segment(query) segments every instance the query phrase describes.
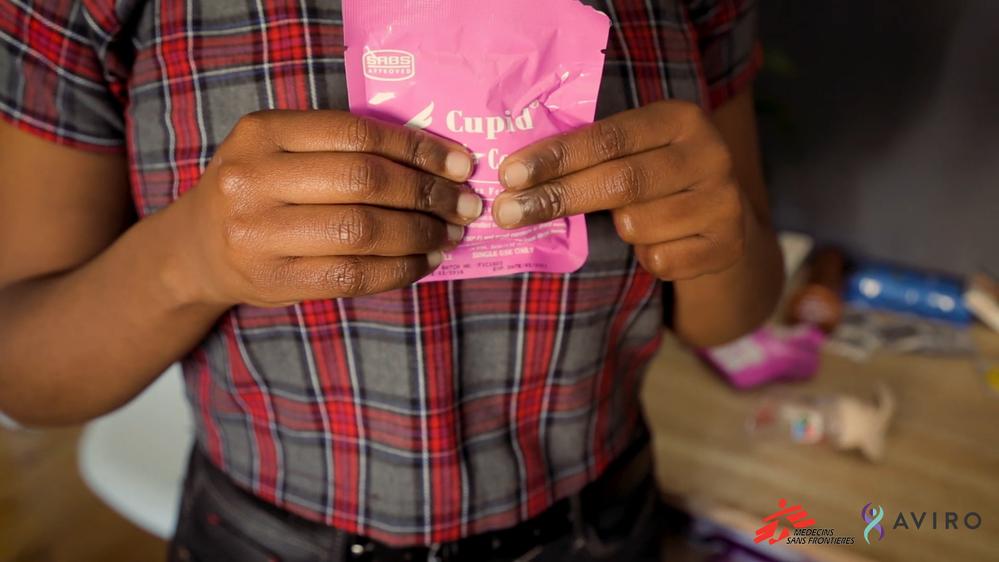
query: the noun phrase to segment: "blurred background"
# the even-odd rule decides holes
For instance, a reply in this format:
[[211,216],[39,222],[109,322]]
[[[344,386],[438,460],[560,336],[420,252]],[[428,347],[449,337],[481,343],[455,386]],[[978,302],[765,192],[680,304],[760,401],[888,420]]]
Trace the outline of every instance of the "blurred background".
[[779,226],[842,245],[852,254],[886,259],[967,275],[982,268],[999,271],[999,244],[995,235],[999,202],[999,3],[988,0],[889,2],[842,1],[824,3],[763,0],[761,33],[769,55],[768,69],[757,86],[770,190]]
[[[762,29],[768,64],[757,86],[761,134],[776,220],[783,231],[790,279],[786,301],[770,327],[724,348],[694,352],[669,339],[651,369],[645,391],[646,412],[654,432],[658,474],[672,531],[664,540],[665,559],[698,561],[999,560],[999,325],[994,282],[999,270],[999,2],[988,0],[885,2],[846,0],[830,3],[763,0]],[[124,411],[82,429],[43,432],[0,430],[0,562],[162,561],[190,434],[178,376],[174,371]],[[800,545],[769,544],[795,521],[771,516],[784,507],[797,507],[844,544]],[[872,507],[882,508],[886,533],[882,538],[865,531]],[[943,524],[953,512],[955,527]]]

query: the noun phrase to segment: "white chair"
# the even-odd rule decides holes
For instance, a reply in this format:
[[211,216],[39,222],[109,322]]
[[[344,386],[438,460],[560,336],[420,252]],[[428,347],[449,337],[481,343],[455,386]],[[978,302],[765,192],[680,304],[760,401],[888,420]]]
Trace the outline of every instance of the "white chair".
[[79,445],[79,470],[88,487],[109,506],[141,528],[164,539],[172,537],[176,524],[183,478],[194,433],[191,410],[186,400],[179,366],[174,365],[141,395],[122,409],[92,422],[86,427]]

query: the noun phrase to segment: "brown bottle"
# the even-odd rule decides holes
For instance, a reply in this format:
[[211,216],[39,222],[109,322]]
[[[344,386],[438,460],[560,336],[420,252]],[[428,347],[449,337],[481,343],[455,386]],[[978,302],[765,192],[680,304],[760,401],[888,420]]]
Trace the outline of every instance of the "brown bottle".
[[787,320],[793,324],[805,323],[817,326],[828,333],[833,331],[842,318],[844,306],[842,295],[845,281],[845,257],[842,252],[834,248],[825,248],[816,252],[812,260],[808,281],[791,297],[787,310]]

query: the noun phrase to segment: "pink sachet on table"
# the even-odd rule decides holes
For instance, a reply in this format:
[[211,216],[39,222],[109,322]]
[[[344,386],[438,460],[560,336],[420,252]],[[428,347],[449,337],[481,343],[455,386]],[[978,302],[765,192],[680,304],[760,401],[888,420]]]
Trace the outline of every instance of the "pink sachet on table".
[[352,113],[423,129],[466,145],[476,156],[477,166],[468,183],[487,201],[483,217],[468,227],[464,242],[446,256],[443,265],[424,282],[487,277],[527,272],[566,273],[579,269],[588,257],[585,217],[578,216],[511,231],[500,229],[491,218],[491,203],[502,190],[497,171],[505,157],[536,141],[593,122],[610,24],[606,15],[575,0],[343,0],[348,94]]
[[819,368],[821,349],[825,339],[824,333],[815,326],[804,324],[792,327],[766,326],[731,343],[716,347],[700,350],[700,356],[737,388],[746,389],[781,380],[808,379],[815,375]]

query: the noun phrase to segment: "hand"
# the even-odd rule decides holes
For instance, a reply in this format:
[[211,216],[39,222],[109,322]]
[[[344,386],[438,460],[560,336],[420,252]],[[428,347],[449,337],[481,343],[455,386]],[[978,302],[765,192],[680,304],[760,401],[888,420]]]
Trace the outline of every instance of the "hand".
[[197,186],[174,206],[184,208],[187,226],[179,233],[188,262],[189,278],[197,280],[197,301],[231,305],[284,306],[302,301],[368,295],[407,286],[432,272],[443,261],[441,250],[455,246],[464,235],[464,227],[482,214],[482,200],[463,183],[472,173],[473,158],[463,147],[428,134],[335,111],[268,111],[247,115],[236,125],[211,162]]
[[691,103],[667,100],[613,116],[585,128],[539,142],[508,157],[500,168],[500,179],[507,190],[498,197],[493,210],[494,218],[501,227],[512,228],[547,222],[557,218],[604,210],[611,210],[617,230],[622,239],[635,246],[637,256],[644,267],[662,280],[684,280],[722,271],[734,265],[743,253],[745,198],[733,175],[731,155],[720,135],[703,111]]

